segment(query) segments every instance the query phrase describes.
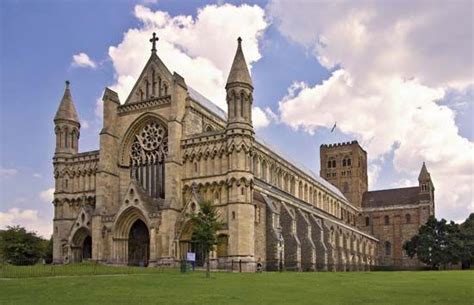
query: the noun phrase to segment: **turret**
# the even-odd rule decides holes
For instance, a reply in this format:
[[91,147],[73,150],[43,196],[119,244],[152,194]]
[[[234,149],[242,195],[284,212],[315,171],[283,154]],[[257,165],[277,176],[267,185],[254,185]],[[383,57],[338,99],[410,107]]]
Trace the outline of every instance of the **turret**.
[[228,111],[228,120],[226,129],[228,158],[227,188],[228,196],[227,212],[228,218],[228,229],[230,233],[228,255],[228,260],[237,260],[246,262],[244,267],[249,270],[253,270],[255,259],[255,234],[255,208],[253,204],[253,176],[250,165],[251,155],[254,139],[254,134],[251,117],[253,85],[242,50],[242,39],[238,37],[238,46],[226,84]]
[[54,119],[56,139],[56,143],[55,156],[77,154],[80,132],[80,125],[79,120],[72,98],[69,86],[70,86],[70,82],[66,81],[65,91]]
[[239,36],[237,49],[226,84],[228,112],[228,124],[227,129],[243,129],[250,130],[253,134],[252,117],[253,87],[252,79],[250,75],[242,49],[242,40]]
[[430,173],[428,171],[425,163],[424,161],[418,178],[420,190],[420,193],[426,193],[433,194],[433,193],[435,189],[431,179]]

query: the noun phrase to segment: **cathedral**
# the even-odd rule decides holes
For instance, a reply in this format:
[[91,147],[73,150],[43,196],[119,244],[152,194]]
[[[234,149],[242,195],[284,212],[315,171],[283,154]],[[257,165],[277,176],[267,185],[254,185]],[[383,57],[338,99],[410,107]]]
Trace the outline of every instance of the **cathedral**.
[[194,229],[188,215],[198,212],[201,201],[209,201],[216,207],[224,226],[218,233],[218,243],[211,255],[211,268],[228,268],[238,261],[241,271],[254,271],[258,263],[266,270],[315,270],[320,271],[370,270],[374,266],[417,266],[418,262],[405,256],[401,247],[434,212],[434,186],[424,163],[416,187],[368,192],[367,171],[367,154],[356,141],[321,146],[321,169],[320,176],[296,164],[256,137],[252,122],[253,84],[245,59],[241,39],[237,39],[237,48],[225,88],[227,108],[225,112],[188,85],[183,76],[169,70],[159,57],[154,33],[150,57],[127,99],[122,104],[116,92],[106,88],[103,95],[103,127],[100,133],[100,150],[79,152],[80,124],[68,81],[54,120],[56,144],[53,160],[55,180],[53,234],[53,257],[55,263],[73,263],[89,259],[106,264],[150,266],[176,266],[190,252],[196,253],[197,264],[203,264],[203,255],[191,238]]

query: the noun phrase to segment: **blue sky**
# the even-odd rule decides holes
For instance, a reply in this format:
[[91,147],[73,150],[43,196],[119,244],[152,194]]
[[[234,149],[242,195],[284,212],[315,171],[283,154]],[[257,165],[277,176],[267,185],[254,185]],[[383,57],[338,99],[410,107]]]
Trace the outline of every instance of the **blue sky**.
[[[52,218],[51,190],[53,183],[51,159],[54,149],[53,117],[63,92],[65,79],[71,80],[73,98],[82,123],[80,151],[97,149],[101,123],[99,98],[105,85],[118,91],[123,102],[129,85],[121,81],[121,76],[135,77],[149,55],[148,35],[154,29],[159,33],[158,54],[172,71],[174,67],[195,88],[222,105],[223,85],[235,48],[235,37],[243,35],[244,51],[250,64],[255,88],[255,106],[261,115],[256,119],[257,135],[314,172],[319,172],[319,144],[357,139],[369,153],[370,161],[371,190],[413,185],[424,160],[431,172],[437,191],[436,216],[457,220],[464,219],[473,209],[473,109],[474,89],[472,36],[472,2],[468,1],[442,7],[427,6],[425,2],[386,2],[385,6],[368,2],[342,2],[334,6],[327,2],[303,2],[296,6],[290,1],[273,2],[207,1],[6,1],[0,3],[0,108],[0,170],[0,227],[18,222],[47,236]],[[215,75],[210,82],[202,82],[192,73],[199,70],[205,75]],[[73,56],[83,53],[89,61],[74,62]],[[187,65],[173,61],[177,54],[185,56]],[[445,18],[456,18],[458,25],[446,25]],[[339,126],[334,133],[329,131],[336,120]],[[222,43],[216,46],[212,41],[222,37]],[[138,53],[128,61],[127,54]],[[223,14],[228,20],[219,21]]]

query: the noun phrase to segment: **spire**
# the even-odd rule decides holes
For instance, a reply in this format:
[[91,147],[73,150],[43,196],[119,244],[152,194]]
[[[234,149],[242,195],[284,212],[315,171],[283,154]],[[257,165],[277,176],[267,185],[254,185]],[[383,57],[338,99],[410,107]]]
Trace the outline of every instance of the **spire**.
[[59,106],[59,107],[54,118],[54,121],[61,120],[65,120],[72,121],[78,123],[79,123],[79,119],[73,102],[69,87],[70,83],[69,81],[65,81],[66,85],[64,94]]
[[426,167],[425,163],[424,161],[418,178],[419,181],[426,181],[431,179],[430,175]]
[[242,83],[250,85],[253,89],[253,85],[252,81],[241,46],[242,39],[240,37],[236,40],[238,41],[238,45],[237,49],[231,68],[227,81],[226,88],[230,85],[234,83]]

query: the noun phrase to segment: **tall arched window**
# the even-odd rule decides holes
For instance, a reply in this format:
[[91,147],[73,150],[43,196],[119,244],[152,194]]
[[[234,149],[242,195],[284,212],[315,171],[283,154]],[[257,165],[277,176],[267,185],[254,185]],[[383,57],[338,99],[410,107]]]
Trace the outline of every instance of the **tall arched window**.
[[390,219],[388,215],[385,215],[384,218],[384,223],[385,225],[389,225],[390,223]]
[[265,182],[267,179],[267,167],[266,162],[264,159],[261,163],[261,177]]
[[406,214],[405,216],[406,224],[410,224],[411,222],[411,215],[410,214]]
[[332,167],[335,168],[336,168],[336,160],[332,160]]
[[365,225],[368,226],[370,225],[370,219],[367,215],[367,217],[365,217]]
[[65,134],[64,138],[65,140],[64,145],[65,143],[64,147],[67,148],[69,147],[69,134],[68,136],[69,131],[66,127],[64,134]]
[[233,101],[234,113],[234,117],[237,118],[238,113],[237,104],[238,100],[237,102],[237,95],[233,90]]
[[343,187],[343,193],[345,193],[349,192],[349,184],[346,180],[346,182],[344,182]]
[[245,99],[244,92],[241,92],[240,97],[241,106],[240,109],[240,115],[243,119],[245,117],[244,113],[245,107]]
[[168,138],[166,129],[156,121],[152,121],[146,125],[135,135],[135,139],[131,146],[130,152],[131,176],[134,179],[144,188],[150,197],[157,198],[164,198],[165,166],[165,159],[168,153]]
[[254,154],[253,161],[252,171],[254,175],[258,176],[258,157],[255,155]]
[[151,73],[152,81],[152,96],[156,96],[156,87],[155,89],[156,85],[155,75],[155,71],[152,67]]
[[388,241],[386,241],[384,245],[385,253],[386,256],[390,256],[392,251],[391,247],[391,243]]

